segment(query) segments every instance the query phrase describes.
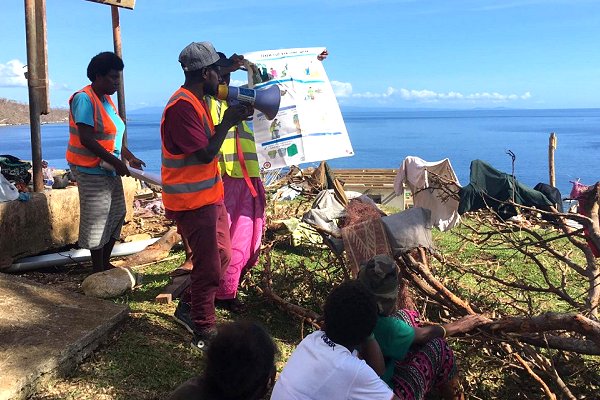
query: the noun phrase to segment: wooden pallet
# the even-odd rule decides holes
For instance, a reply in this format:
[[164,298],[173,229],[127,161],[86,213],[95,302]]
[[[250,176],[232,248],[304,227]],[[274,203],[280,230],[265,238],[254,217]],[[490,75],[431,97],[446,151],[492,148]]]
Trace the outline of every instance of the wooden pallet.
[[335,169],[334,172],[336,178],[343,182],[345,187],[380,188],[393,188],[395,178],[398,171],[395,169]]
[[413,204],[412,196],[407,187],[403,184],[404,194],[396,197],[394,184],[398,169],[335,169],[333,172],[338,180],[343,183],[345,190],[357,191],[368,196],[377,203],[384,204],[391,204],[401,210],[411,207]]

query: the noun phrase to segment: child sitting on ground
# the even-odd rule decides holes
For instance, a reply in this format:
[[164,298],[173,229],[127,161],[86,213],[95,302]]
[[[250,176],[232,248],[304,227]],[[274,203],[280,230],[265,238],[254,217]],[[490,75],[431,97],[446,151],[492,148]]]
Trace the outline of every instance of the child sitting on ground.
[[181,384],[167,399],[171,400],[258,400],[264,397],[274,382],[276,371],[274,362],[277,349],[269,334],[258,324],[251,322],[235,322],[221,325],[215,338],[211,343],[206,352],[206,366],[204,372],[201,376],[195,377]]
[[[379,378],[378,373],[383,373],[384,369],[383,357],[376,342],[372,337],[372,332],[377,320],[377,306],[373,297],[361,282],[351,281],[340,285],[329,294],[324,307],[324,330],[317,330],[303,339],[289,359],[274,387],[271,400],[360,400],[379,399],[384,400],[397,399],[387,385]],[[356,355],[357,348],[364,360],[359,359]]]
[[419,326],[419,313],[412,310],[397,310],[399,286],[398,268],[394,260],[386,255],[377,255],[361,266],[358,278],[370,291],[374,295],[377,302],[379,315],[374,331],[374,335],[382,351],[385,362],[385,372],[381,378],[394,390],[395,395],[400,399],[421,400],[434,388],[438,388],[444,399],[464,399],[464,395],[460,386],[453,352],[444,338],[457,334],[467,332],[486,321],[486,318],[478,315],[472,315],[444,325]]

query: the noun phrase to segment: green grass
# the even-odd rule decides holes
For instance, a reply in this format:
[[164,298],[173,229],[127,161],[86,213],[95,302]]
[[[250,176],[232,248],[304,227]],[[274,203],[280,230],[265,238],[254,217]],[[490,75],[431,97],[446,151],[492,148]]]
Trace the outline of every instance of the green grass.
[[[451,290],[485,312],[498,317],[502,315],[537,315],[547,312],[569,312],[580,311],[553,294],[543,293],[529,293],[520,289],[508,289],[497,283],[464,271],[441,265],[437,262],[433,264],[437,277]],[[499,345],[489,342],[488,351],[474,351],[474,342],[461,339],[450,339],[451,344],[461,363],[461,371],[464,383],[474,398],[505,398],[528,399],[546,398],[539,386],[521,369],[507,367],[513,360],[505,356],[499,357],[494,351]],[[469,232],[463,226],[448,232],[434,231],[434,241],[442,254],[464,266],[481,263],[480,267],[473,267],[481,273],[491,274],[506,281],[522,283],[541,288],[548,285],[538,267],[529,259],[500,240],[477,246],[471,242],[466,243],[461,238]],[[557,370],[578,399],[596,399],[600,383],[600,357],[564,353],[556,350],[540,349],[541,353],[554,360]],[[588,281],[571,270],[568,274],[566,292],[583,305]],[[540,254],[539,259],[548,266],[548,276],[551,284],[560,287],[560,271],[557,260],[546,254]],[[555,241],[555,247],[563,251],[574,250],[566,238]],[[542,371],[536,371],[550,386],[561,399],[561,391]],[[556,233],[537,228],[535,232],[546,238],[556,235]],[[572,260],[583,264],[583,258],[579,252],[574,251],[570,254]],[[520,231],[520,239],[526,239],[529,235]],[[480,343],[478,349],[483,349]]]
[[[88,359],[83,362],[71,376],[53,381],[45,386],[33,399],[161,399],[180,383],[202,371],[203,363],[201,355],[189,347],[190,334],[171,319],[177,303],[157,304],[153,299],[169,281],[168,274],[183,261],[183,254],[177,253],[179,258],[146,267],[142,270],[143,286],[114,301],[128,304],[131,310],[130,318],[117,332]],[[274,291],[285,299],[318,312],[322,303],[332,286],[343,280],[344,274],[333,264],[328,250],[315,247],[295,247],[280,242],[271,253]],[[495,346],[490,345],[491,353],[483,350],[481,345],[462,339],[452,339],[451,343],[459,360],[463,382],[474,399],[508,398],[521,399],[533,399],[544,398],[538,387],[524,371],[507,367],[509,360],[493,354]],[[498,289],[497,285],[473,275],[434,265],[436,275],[451,289],[474,304],[481,304],[487,309],[516,315],[519,311],[507,305],[510,300],[516,299],[533,312],[556,311],[566,309],[563,303],[545,294],[526,295],[515,291],[513,299]],[[268,329],[278,345],[280,353],[277,365],[280,371],[296,345],[311,329],[298,318],[285,313],[268,301],[251,286],[242,287],[241,296],[248,306],[245,314],[240,317],[225,311],[218,310],[217,315],[220,322],[240,318],[259,321]],[[536,284],[543,284],[538,270],[505,246],[499,246],[483,249],[470,245],[462,245],[456,231],[443,233],[435,232],[434,239],[440,251],[465,263],[486,260],[497,266],[497,276],[509,279],[519,279]],[[597,357],[567,356],[553,351],[546,354],[553,356],[563,377],[581,399],[595,399],[600,383],[600,363]],[[252,283],[260,284],[262,265],[253,268]],[[575,294],[584,286],[574,278],[568,292]],[[88,271],[79,271],[82,280]]]
[[[528,258],[500,240],[492,241],[488,244],[476,245],[470,242],[465,243],[459,235],[468,235],[467,229],[459,227],[450,232],[434,231],[434,240],[441,253],[462,265],[468,266],[476,262],[481,263],[480,267],[474,267],[478,272],[494,276],[505,281],[541,288],[547,288],[548,284],[537,266]],[[540,292],[534,294],[518,289],[507,290],[500,284],[479,276],[449,267],[438,266],[437,273],[447,285],[475,304],[481,304],[506,314],[523,314],[524,308],[533,315],[548,311],[562,312],[579,311],[553,294]],[[564,268],[567,274],[567,284],[565,290],[570,296],[583,305],[584,301],[583,297],[587,294],[587,280],[568,268]],[[552,258],[546,253],[541,253],[538,257],[548,268],[547,273],[550,283],[557,287],[561,286],[561,269],[557,267],[558,261]],[[572,249],[571,244],[564,238],[555,242],[555,247],[562,251]],[[572,260],[583,264],[584,260],[580,253],[576,251],[571,254]],[[546,238],[557,234],[539,229],[537,233]],[[515,309],[509,305],[515,303],[521,305],[523,309]],[[522,238],[529,237],[526,233],[522,232],[518,234]],[[533,251],[533,247],[527,250]]]
[[[180,383],[200,373],[203,367],[202,354],[189,346],[191,335],[171,318],[177,303],[159,304],[154,302],[154,298],[169,281],[168,273],[181,263],[184,258],[182,253],[177,259],[147,267],[142,270],[144,284],[125,296],[118,298],[115,302],[128,304],[131,310],[129,319],[89,358],[82,363],[71,376],[53,381],[42,388],[32,399],[156,399],[163,398]],[[258,321],[268,328],[280,350],[278,365],[280,369],[301,337],[301,321],[284,313],[266,301],[252,289],[246,289],[243,294],[249,311],[240,317],[225,311],[217,310],[218,321],[226,321],[241,318]]]

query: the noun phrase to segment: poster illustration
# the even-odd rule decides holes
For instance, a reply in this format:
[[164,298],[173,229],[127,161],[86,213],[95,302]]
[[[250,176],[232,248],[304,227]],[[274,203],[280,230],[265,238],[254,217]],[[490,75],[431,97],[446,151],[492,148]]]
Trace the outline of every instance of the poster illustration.
[[254,113],[253,126],[259,162],[262,169],[267,170],[305,163],[350,156],[354,154],[338,104],[322,63],[316,58],[325,48],[298,48],[294,49],[269,50],[244,54],[248,71],[248,86],[256,90],[274,85],[279,87],[281,98],[280,108],[275,118],[270,120],[258,110]]

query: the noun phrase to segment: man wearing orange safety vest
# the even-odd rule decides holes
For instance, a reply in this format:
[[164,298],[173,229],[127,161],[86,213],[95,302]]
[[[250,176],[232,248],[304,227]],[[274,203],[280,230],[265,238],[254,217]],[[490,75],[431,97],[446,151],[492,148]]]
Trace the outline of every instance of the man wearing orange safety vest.
[[231,245],[226,211],[223,202],[223,188],[217,155],[229,129],[254,113],[252,107],[241,104],[228,108],[220,124],[214,126],[203,97],[216,95],[219,81],[219,67],[224,64],[210,42],[193,42],[182,50],[179,57],[185,76],[185,84],[172,95],[164,111],[161,123],[163,200],[167,217],[176,221],[180,233],[188,242],[194,255],[191,283],[182,297],[176,312],[176,317],[193,335],[192,346],[203,350],[215,334],[215,296],[221,276],[228,266],[231,255]]

